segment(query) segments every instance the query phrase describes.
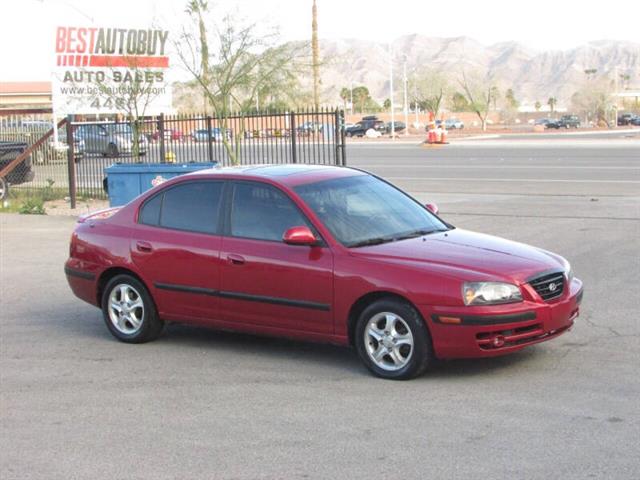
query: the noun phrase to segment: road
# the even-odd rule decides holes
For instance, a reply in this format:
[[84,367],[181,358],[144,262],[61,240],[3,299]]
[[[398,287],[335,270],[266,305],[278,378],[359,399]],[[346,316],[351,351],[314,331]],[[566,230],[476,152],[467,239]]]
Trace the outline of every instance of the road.
[[137,346],[120,344],[110,337],[97,310],[72,297],[62,274],[73,218],[0,215],[2,315],[0,321],[0,477],[4,479],[129,478],[285,479],[306,478],[422,478],[637,479],[640,468],[637,451],[640,422],[640,325],[637,314],[640,297],[640,149],[637,143],[614,147],[595,142],[591,147],[543,145],[538,148],[494,145],[426,149],[408,145],[349,146],[350,164],[373,171],[411,190],[418,198],[439,203],[443,217],[455,225],[533,244],[565,255],[585,284],[585,299],[575,327],[562,337],[504,358],[442,362],[420,379],[407,382],[383,381],[370,376],[350,349],[219,332],[172,324],[158,342]]

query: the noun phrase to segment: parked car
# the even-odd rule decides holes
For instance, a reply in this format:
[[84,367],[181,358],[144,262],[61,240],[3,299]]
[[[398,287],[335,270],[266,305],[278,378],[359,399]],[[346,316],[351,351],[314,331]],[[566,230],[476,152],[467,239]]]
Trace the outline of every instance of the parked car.
[[[183,132],[181,130],[169,128],[164,130],[164,137],[165,141],[182,141],[185,137]],[[156,131],[152,136],[152,140],[157,141],[160,137],[160,131]]]
[[65,272],[70,288],[79,298],[102,309],[105,324],[114,337],[126,343],[142,343],[159,337],[166,322],[195,323],[217,328],[353,345],[366,366],[377,376],[392,379],[407,379],[420,374],[437,358],[491,357],[517,351],[527,346],[558,337],[572,326],[582,298],[582,282],[574,277],[568,261],[556,254],[520,243],[458,229],[435,214],[436,206],[425,206],[381,178],[356,169],[313,165],[269,165],[210,169],[170,179],[127,204],[80,219],[73,232]]
[[556,119],[548,118],[542,118],[535,121],[535,125],[542,125],[547,129],[553,128],[554,129],[558,129],[560,128],[559,123]]
[[576,115],[563,115],[558,122],[558,128],[579,128],[581,124],[579,117]]
[[[403,122],[399,121],[395,121],[394,124],[394,132],[400,132],[406,129],[406,124]],[[391,128],[392,122],[387,122],[385,125],[385,129],[386,133],[391,133]]]
[[[99,153],[111,157],[116,157],[123,153],[131,153],[133,150],[133,132],[130,125],[125,123],[89,123],[79,125],[76,130],[77,136],[85,142],[85,152],[90,153]],[[148,147],[148,142],[142,133],[138,136],[139,146],[139,155],[145,155]]]
[[[7,196],[10,185],[16,185],[32,181],[36,174],[33,169],[31,156],[28,156],[23,160],[4,176],[0,178],[0,200],[4,200]],[[24,142],[0,141],[0,172],[10,163],[14,160],[28,148],[28,143]]]
[[[209,133],[208,129],[198,129],[193,131],[191,135],[193,139],[197,142],[204,142],[208,141],[209,137]],[[221,142],[223,138],[222,129],[218,127],[211,128],[211,137],[214,142]],[[233,138],[233,133],[231,129],[225,129],[225,136],[228,142]]]
[[387,127],[383,121],[379,120],[374,116],[363,117],[363,119],[358,122],[352,127],[345,129],[345,135],[348,137],[363,137],[369,129],[373,129],[375,131],[381,133],[386,133]]
[[[33,159],[36,164],[46,164],[54,161],[61,162],[66,162],[68,157],[68,148],[66,135],[60,133],[57,144],[52,136],[40,147],[33,152]],[[84,157],[86,149],[85,146],[85,141],[79,136],[77,132],[74,132],[74,149],[73,151],[75,163],[79,163]]]
[[464,123],[460,120],[454,117],[455,118],[449,118],[445,120],[445,127],[447,130],[458,129],[463,129],[464,127]]
[[634,120],[640,120],[640,117],[632,113],[624,113],[620,115],[619,115],[617,119],[617,125],[620,126],[633,125]]
[[630,124],[636,126],[640,126],[640,115],[636,115],[630,120]]

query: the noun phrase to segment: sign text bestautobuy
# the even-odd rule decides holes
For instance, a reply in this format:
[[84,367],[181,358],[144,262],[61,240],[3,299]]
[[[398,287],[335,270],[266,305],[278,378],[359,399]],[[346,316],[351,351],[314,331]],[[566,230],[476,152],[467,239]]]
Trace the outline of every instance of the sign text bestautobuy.
[[169,32],[161,29],[139,29],[84,27],[57,27],[55,37],[55,52],[56,56],[53,85],[54,105],[58,114],[77,113],[113,113],[122,111],[124,99],[119,99],[118,94],[130,98],[132,90],[145,89],[144,92],[154,95],[153,101],[148,101],[150,110],[166,110],[171,107],[169,86],[166,82],[165,73],[169,66],[169,58],[167,50]]

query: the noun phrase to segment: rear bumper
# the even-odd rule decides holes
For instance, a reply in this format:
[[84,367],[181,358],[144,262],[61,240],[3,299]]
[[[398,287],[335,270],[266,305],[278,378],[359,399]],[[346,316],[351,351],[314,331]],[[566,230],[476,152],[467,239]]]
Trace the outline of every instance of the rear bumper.
[[86,268],[89,266],[74,258],[69,258],[65,264],[64,269],[68,284],[75,295],[79,298],[93,305],[97,305],[97,299],[96,294],[98,274],[96,268]]
[[520,350],[526,346],[549,340],[558,336],[567,331],[573,324],[578,315],[583,293],[582,282],[574,278],[568,289],[560,298],[547,303],[528,301],[515,304],[486,307],[423,306],[419,308],[430,330],[436,357],[443,359],[489,357],[503,355]]

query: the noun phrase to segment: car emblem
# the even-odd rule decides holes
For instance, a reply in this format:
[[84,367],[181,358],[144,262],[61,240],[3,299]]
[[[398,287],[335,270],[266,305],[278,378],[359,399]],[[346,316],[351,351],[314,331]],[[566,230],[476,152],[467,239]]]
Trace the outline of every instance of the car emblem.
[[548,287],[549,291],[551,292],[555,292],[557,288],[557,287],[556,283],[550,283]]

